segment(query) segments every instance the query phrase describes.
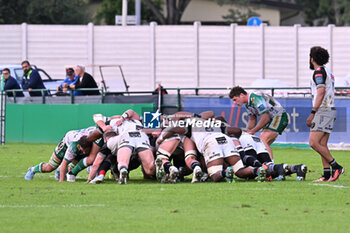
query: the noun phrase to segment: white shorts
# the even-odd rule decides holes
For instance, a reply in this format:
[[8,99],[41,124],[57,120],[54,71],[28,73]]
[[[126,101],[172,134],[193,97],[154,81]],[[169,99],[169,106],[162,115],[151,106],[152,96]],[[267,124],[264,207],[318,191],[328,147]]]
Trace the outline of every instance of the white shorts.
[[242,134],[239,140],[241,142],[242,148],[246,151],[251,150],[251,149],[255,150],[257,154],[264,153],[268,153],[268,152],[264,144],[259,137],[253,135],[247,134]]
[[205,146],[203,154],[206,164],[217,159],[230,157],[231,156],[239,156],[239,154],[235,147],[233,142],[232,139],[222,133],[219,137],[216,133],[215,135],[211,136],[206,139]]
[[127,147],[131,148],[133,150],[140,150],[150,149],[150,144],[148,136],[143,132],[138,131],[135,131],[131,132],[126,132],[120,135],[119,143],[118,148],[119,149],[126,146]]
[[312,122],[311,131],[319,131],[327,133],[331,133],[333,129],[334,123],[336,119],[336,111],[335,109],[327,108],[320,108],[316,113]]

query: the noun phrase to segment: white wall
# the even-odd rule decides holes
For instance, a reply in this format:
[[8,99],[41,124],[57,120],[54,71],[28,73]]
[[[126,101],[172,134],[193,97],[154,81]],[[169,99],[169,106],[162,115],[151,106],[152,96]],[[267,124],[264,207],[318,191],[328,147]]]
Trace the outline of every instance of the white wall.
[[[336,77],[343,77],[350,72],[347,67],[350,62],[350,27],[302,27],[298,26],[290,27],[272,27],[268,26],[252,27],[232,25],[228,26],[202,26],[198,23],[188,26],[158,26],[154,24],[147,26],[133,26],[123,27],[119,26],[69,25],[0,25],[0,64],[20,63],[24,58],[47,71],[53,78],[63,79],[65,75],[65,69],[66,65],[87,64],[121,64],[131,91],[153,90],[159,82],[166,87],[230,87],[237,84],[247,87],[252,85],[253,81],[260,78],[280,80],[289,86],[308,86],[312,72],[308,68],[309,50],[311,46],[319,45],[327,48],[332,56],[329,66],[333,71]],[[113,90],[121,89],[121,76],[117,68],[106,68],[104,73],[107,84]],[[101,81],[98,68],[88,66],[87,71],[93,74],[96,80]]]

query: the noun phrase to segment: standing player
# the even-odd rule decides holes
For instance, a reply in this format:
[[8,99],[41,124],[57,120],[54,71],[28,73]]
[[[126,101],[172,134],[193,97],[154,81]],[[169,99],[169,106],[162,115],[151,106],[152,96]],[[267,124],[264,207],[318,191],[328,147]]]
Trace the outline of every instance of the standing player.
[[[229,97],[233,100],[234,104],[242,106],[244,103],[249,115],[248,125],[247,127],[248,133],[253,135],[259,131],[259,130],[263,129],[260,138],[265,145],[273,162],[273,155],[272,150],[270,146],[275,140],[277,138],[278,134],[282,134],[283,131],[287,126],[289,122],[287,114],[281,104],[271,96],[263,93],[247,93],[243,88],[239,86],[234,86],[229,93]],[[257,117],[260,116],[260,119],[257,123]]]
[[[322,177],[316,180],[316,182],[329,181],[334,181],[338,179],[340,175],[344,173],[344,168],[338,164],[332,156],[327,145],[336,117],[336,111],[334,105],[334,77],[330,70],[324,66],[329,60],[329,55],[327,50],[319,46],[311,47],[310,54],[310,69],[315,70],[312,77],[311,83],[312,99],[313,107],[306,123],[310,129],[309,144],[314,150],[320,154],[324,170],[324,173]],[[330,167],[332,167],[332,174],[330,168]]]

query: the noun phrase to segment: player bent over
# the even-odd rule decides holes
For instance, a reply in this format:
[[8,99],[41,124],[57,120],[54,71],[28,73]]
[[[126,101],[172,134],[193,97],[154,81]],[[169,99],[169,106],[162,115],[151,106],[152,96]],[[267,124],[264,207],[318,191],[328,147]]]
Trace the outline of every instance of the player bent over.
[[[281,104],[275,99],[271,96],[263,93],[247,93],[243,88],[239,86],[234,86],[229,93],[229,97],[233,100],[234,104],[241,106],[244,104],[246,108],[249,115],[248,126],[248,133],[253,135],[259,131],[259,130],[263,129],[260,138],[262,140],[266,147],[273,161],[273,154],[270,145],[274,142],[278,135],[282,133],[287,126],[289,122],[287,114]],[[260,116],[260,119],[257,123],[257,117]]]
[[[75,153],[80,154],[83,152],[90,152],[91,147],[89,142],[87,144],[87,136],[97,128],[95,127],[89,127],[89,128],[78,130],[73,130],[66,133],[66,134],[60,142],[56,147],[49,161],[49,162],[36,165],[29,168],[25,177],[26,180],[33,180],[35,173],[47,173],[51,172],[57,168],[58,168],[62,161],[65,155],[69,153],[73,154]],[[65,171],[62,178],[61,176],[63,182],[65,175]]]
[[[195,143],[198,150],[203,154],[207,167],[208,173],[212,180],[216,182],[221,181],[224,177],[228,182],[232,182],[234,174],[240,178],[253,177],[258,176],[258,180],[264,180],[266,173],[265,169],[261,167],[259,168],[245,168],[237,152],[231,139],[226,135],[221,132],[224,131],[230,134],[235,134],[236,136],[240,136],[242,130],[232,127],[222,127],[221,124],[213,126],[204,127],[204,120],[199,118],[190,118],[185,121],[191,121],[191,124],[188,124],[184,127],[169,127],[164,130],[164,136],[159,140],[160,144],[165,139],[175,134],[181,134],[185,135]],[[228,163],[229,167],[224,171],[223,167],[224,162]]]
[[243,162],[247,165],[262,166],[268,171],[272,178],[277,177],[277,180],[282,181],[280,180],[285,180],[285,176],[295,173],[297,174],[297,181],[305,180],[307,170],[307,166],[303,164],[289,166],[285,163],[279,164],[274,164],[270,158],[269,154],[265,146],[262,142],[259,137],[252,135],[243,132],[238,141],[233,139],[235,143],[239,143],[238,150],[242,149],[245,151],[241,154],[244,154]]
[[179,169],[170,162],[173,159],[180,160],[184,162],[186,166],[193,174],[191,183],[196,183],[200,181],[203,174],[202,170],[201,165],[197,159],[197,153],[195,145],[192,141],[183,135],[176,134],[167,139],[163,140],[163,134],[161,134],[159,138],[160,141],[164,141],[160,144],[156,154],[156,158],[155,162],[156,166],[156,174],[157,178],[164,182],[166,177],[169,177],[169,182],[176,183],[179,173]]
[[[108,140],[107,145],[110,150],[113,147],[112,153],[114,150],[117,154],[117,158],[118,168],[120,174],[119,183],[122,184],[126,184],[127,179],[128,175],[128,167],[132,154],[137,154],[141,161],[143,170],[147,176],[152,177],[155,173],[154,159],[153,155],[147,135],[143,132],[141,130],[143,127],[142,123],[139,121],[140,117],[137,113],[130,109],[122,113],[121,117],[117,117],[109,122],[110,125],[113,129],[118,135],[118,137],[113,137],[113,140]],[[106,124],[107,123],[100,119],[94,122],[101,128],[106,128]],[[108,145],[110,142],[111,146]]]

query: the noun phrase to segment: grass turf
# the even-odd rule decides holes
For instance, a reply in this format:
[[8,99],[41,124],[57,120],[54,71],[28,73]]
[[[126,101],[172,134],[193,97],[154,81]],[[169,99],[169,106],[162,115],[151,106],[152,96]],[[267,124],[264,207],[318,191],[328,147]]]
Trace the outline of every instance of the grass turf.
[[[0,147],[0,224],[1,232],[134,232],[294,232],[322,232],[327,231],[348,232],[350,211],[350,179],[348,173],[343,174],[338,181],[330,183],[314,184],[312,180],[320,177],[322,170],[320,157],[312,150],[290,149],[274,149],[275,162],[293,164],[306,163],[310,170],[304,182],[295,182],[295,175],[282,182],[275,181],[259,183],[252,181],[238,181],[234,183],[209,183],[191,184],[189,181],[177,184],[160,184],[153,181],[143,181],[140,170],[131,171],[129,185],[119,185],[111,180],[106,180],[104,184],[96,185],[86,184],[87,172],[83,171],[79,174],[80,178],[74,183],[59,183],[53,179],[53,174],[36,174],[32,181],[25,181],[24,176],[28,167],[48,160],[55,146],[54,144],[20,144],[11,143]],[[346,168],[350,168],[350,151],[333,151],[332,153],[338,162]]]

